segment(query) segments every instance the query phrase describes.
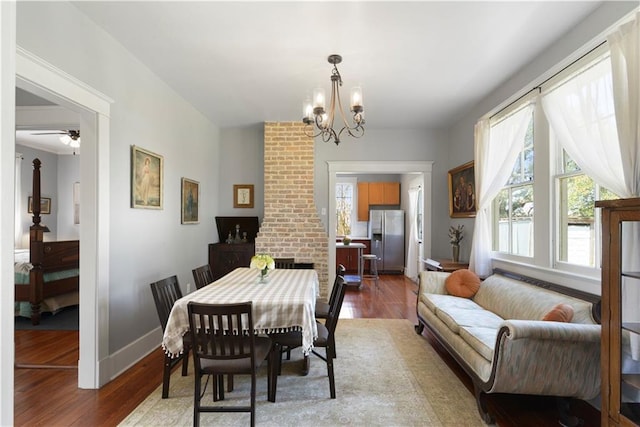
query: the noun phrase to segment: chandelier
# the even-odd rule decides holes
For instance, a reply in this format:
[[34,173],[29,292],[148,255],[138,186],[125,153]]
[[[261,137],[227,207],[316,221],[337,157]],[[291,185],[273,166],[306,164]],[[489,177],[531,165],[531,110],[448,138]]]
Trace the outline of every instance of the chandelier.
[[[332,85],[330,102],[328,110],[325,109],[325,92],[323,88],[316,88],[313,92],[313,100],[306,100],[303,105],[303,121],[305,125],[305,134],[310,137],[321,136],[324,143],[332,140],[339,146],[341,134],[346,131],[351,137],[360,138],[364,133],[364,120],[362,96],[362,89],[358,87],[351,88],[351,98],[350,109],[354,126],[349,125],[342,106],[339,89],[342,84],[342,79],[336,65],[342,62],[342,56],[335,54],[328,56],[328,62],[333,65],[331,79]],[[343,126],[337,132],[334,128],[334,122],[337,107],[339,114],[337,126]]]

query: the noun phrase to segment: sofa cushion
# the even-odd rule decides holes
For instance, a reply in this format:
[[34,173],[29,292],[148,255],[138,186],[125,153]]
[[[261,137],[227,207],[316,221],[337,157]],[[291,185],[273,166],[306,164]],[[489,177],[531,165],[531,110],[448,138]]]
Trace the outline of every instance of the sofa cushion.
[[541,320],[547,321],[566,322],[571,322],[574,314],[573,306],[564,303],[560,303],[553,307]]
[[461,269],[453,272],[449,275],[445,281],[445,286],[448,293],[455,296],[466,298],[471,298],[476,294],[480,286],[480,278],[473,272],[467,269]]
[[471,299],[456,297],[451,295],[433,294],[421,294],[420,299],[426,305],[428,309],[435,313],[440,308],[479,309],[483,309]]
[[488,361],[492,361],[494,353],[494,348],[496,344],[496,338],[499,329],[480,326],[468,327],[470,326],[464,326],[460,328],[460,337],[464,339],[468,344]]
[[590,302],[569,296],[497,274],[493,274],[484,280],[473,300],[484,308],[493,312],[505,319],[534,320],[540,320],[548,313],[551,308],[560,303],[570,304],[574,310],[573,323],[596,324],[591,312],[592,305]]
[[478,307],[474,309],[464,309],[449,307],[445,307],[439,306],[436,311],[436,316],[441,320],[454,332],[459,334],[459,328],[465,326],[469,327],[482,326],[492,328],[498,328],[504,319],[491,312]]

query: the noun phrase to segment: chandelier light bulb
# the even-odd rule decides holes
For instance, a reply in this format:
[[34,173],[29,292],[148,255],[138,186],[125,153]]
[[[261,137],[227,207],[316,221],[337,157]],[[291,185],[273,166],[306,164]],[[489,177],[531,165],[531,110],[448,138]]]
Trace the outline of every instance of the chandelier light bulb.
[[351,111],[356,112],[361,112],[363,109],[362,88],[360,87],[355,87],[351,89]]
[[60,136],[59,138],[62,143],[66,145],[70,145],[69,144],[72,140],[70,136],[65,134],[65,135]]

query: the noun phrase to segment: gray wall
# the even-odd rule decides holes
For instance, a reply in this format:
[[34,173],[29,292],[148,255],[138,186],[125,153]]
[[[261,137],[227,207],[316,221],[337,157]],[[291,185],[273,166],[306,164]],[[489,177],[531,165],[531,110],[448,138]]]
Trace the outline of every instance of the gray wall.
[[52,202],[51,209],[51,214],[41,214],[41,223],[47,226],[52,231],[44,234],[44,241],[50,241],[57,240],[59,227],[58,222],[59,217],[58,212],[57,205],[59,201],[58,192],[58,156],[55,154],[34,149],[24,146],[16,146],[16,152],[21,153],[23,157],[21,169],[21,189],[20,202],[22,206],[21,212],[22,248],[29,248],[29,228],[32,223],[32,214],[28,213],[27,205],[28,197],[32,196],[33,160],[38,157],[42,163],[41,172],[41,197],[51,198]]
[[[215,231],[213,219],[220,210],[219,188],[220,142],[219,129],[187,103],[138,60],[67,2],[19,2],[17,6],[17,44],[114,100],[111,107],[109,161],[109,204],[101,209],[108,209],[110,221],[109,249],[110,253],[109,318],[109,355],[131,344],[160,326],[148,283],[174,274],[178,276],[184,291],[192,280],[191,269],[207,262],[207,244],[212,241]],[[133,144],[164,156],[164,208],[160,210],[134,209],[130,208],[130,151]],[[180,182],[182,176],[200,182],[200,224],[182,225],[180,221]]]

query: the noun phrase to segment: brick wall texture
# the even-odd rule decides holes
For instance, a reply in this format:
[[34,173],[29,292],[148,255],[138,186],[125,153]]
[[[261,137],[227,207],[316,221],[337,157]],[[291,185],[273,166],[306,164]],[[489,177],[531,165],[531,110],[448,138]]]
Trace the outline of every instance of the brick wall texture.
[[304,134],[304,125],[300,122],[264,122],[264,217],[256,241],[256,253],[267,253],[276,258],[295,258],[295,262],[313,262],[319,278],[321,295],[326,297],[328,286],[327,264],[328,254],[328,236],[319,218],[314,199],[314,140]]

